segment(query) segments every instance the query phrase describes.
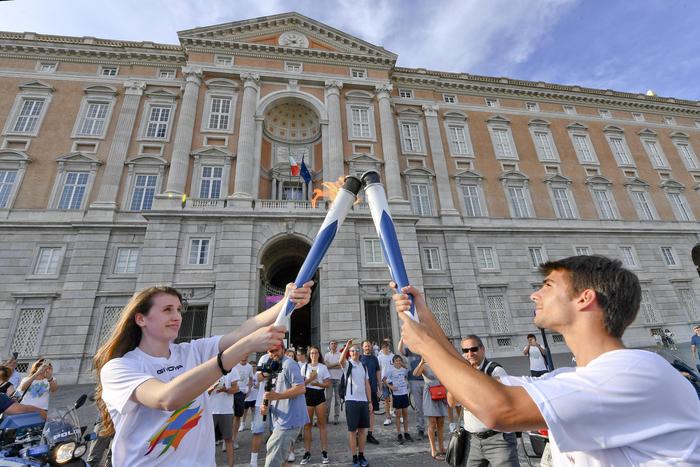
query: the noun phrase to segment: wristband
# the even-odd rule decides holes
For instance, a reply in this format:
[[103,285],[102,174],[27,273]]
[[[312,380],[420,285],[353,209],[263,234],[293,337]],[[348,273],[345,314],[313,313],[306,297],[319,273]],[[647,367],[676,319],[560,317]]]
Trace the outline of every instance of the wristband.
[[219,368],[223,375],[227,375],[232,370],[225,370],[222,359],[223,352],[219,352],[217,355],[217,363],[219,367]]

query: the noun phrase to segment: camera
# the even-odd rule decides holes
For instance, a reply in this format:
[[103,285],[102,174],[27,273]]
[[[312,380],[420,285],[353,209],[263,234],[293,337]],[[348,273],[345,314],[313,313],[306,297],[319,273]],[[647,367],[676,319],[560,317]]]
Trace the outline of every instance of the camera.
[[[282,364],[279,360],[269,359],[263,364],[260,370],[266,378],[265,389],[264,387],[265,392],[271,391],[274,387],[276,378],[279,373],[282,369]],[[269,407],[269,400],[264,398],[263,403],[265,407]],[[266,415],[263,415],[263,421],[266,421]]]

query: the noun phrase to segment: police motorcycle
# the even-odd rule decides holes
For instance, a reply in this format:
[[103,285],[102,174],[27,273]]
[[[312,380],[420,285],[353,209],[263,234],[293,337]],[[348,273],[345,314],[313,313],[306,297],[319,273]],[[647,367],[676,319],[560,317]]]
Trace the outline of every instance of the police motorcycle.
[[17,467],[90,467],[81,457],[87,452],[87,443],[94,434],[92,433],[83,438],[77,411],[85,402],[88,396],[82,395],[69,409],[50,411],[46,421],[37,413],[24,413],[15,415],[3,416],[0,420],[0,467],[8,466]]

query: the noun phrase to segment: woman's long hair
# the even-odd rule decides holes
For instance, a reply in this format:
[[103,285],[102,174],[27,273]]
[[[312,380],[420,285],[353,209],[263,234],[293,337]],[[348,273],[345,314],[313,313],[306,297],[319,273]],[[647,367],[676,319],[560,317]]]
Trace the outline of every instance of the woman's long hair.
[[114,434],[114,425],[102,397],[102,388],[100,373],[105,364],[113,359],[120,357],[139,346],[142,335],[141,328],[136,324],[135,319],[136,314],[148,315],[156,295],[162,293],[175,296],[182,302],[182,296],[176,289],[166,286],[154,286],[142,290],[134,294],[122,311],[118,321],[108,340],[99,348],[93,359],[93,364],[96,374],[97,384],[95,394],[95,401],[101,415],[101,428],[100,435],[107,436]]
[[311,350],[316,350],[318,353],[318,363],[325,364],[323,355],[318,347],[312,345],[307,348],[307,362],[311,363],[311,359],[310,356]]

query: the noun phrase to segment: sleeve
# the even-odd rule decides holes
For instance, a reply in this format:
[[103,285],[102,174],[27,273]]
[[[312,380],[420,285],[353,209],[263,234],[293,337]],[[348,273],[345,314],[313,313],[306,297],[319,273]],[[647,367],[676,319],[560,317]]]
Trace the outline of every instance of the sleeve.
[[150,379],[155,379],[154,376],[144,372],[141,368],[135,368],[134,361],[126,361],[122,358],[118,358],[109,361],[101,370],[100,374],[100,378],[103,388],[102,398],[109,407],[113,408],[122,414],[132,410],[138,404],[130,398],[136,388],[144,382]]
[[8,408],[14,404],[14,401],[6,395],[2,393],[0,393],[0,414],[4,413]]
[[193,346],[193,350],[196,352],[197,358],[197,365],[201,364],[216,356],[219,352],[219,343],[221,339],[221,336],[215,336],[207,338],[197,339],[189,343]]
[[324,381],[331,378],[330,372],[325,364],[322,364],[320,367],[322,371],[320,372],[319,376],[321,381]]
[[494,369],[491,376],[500,380],[501,380],[506,377],[508,377],[508,375],[506,371],[503,367],[499,366]]
[[286,376],[292,385],[303,385],[305,378],[302,376],[300,368],[297,362],[291,360],[291,362],[285,371],[288,372]]
[[228,374],[226,379],[227,385],[226,387],[229,388],[234,384],[232,383],[239,383],[239,391],[240,389],[240,374],[237,368],[235,366]]

